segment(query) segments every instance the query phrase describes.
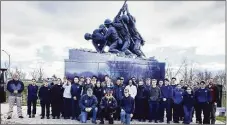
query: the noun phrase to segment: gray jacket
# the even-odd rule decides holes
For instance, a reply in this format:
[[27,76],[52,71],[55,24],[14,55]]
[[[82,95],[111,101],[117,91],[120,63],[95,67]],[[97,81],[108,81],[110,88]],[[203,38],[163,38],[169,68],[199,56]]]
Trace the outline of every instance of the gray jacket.
[[159,87],[156,86],[155,88],[151,87],[150,90],[148,97],[149,101],[159,101],[161,92]]

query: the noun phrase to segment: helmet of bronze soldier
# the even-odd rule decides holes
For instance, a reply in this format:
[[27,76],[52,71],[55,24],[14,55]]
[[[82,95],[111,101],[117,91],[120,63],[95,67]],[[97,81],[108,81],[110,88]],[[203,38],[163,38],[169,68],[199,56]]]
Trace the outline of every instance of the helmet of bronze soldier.
[[85,39],[88,40],[92,39],[92,35],[90,33],[86,33],[84,36]]
[[113,22],[109,19],[106,19],[104,22],[105,27],[106,26],[111,24]]
[[129,23],[129,19],[127,15],[122,15],[121,17],[121,21],[122,19],[125,23]]
[[105,25],[101,24],[99,27],[99,29],[101,29],[105,28]]

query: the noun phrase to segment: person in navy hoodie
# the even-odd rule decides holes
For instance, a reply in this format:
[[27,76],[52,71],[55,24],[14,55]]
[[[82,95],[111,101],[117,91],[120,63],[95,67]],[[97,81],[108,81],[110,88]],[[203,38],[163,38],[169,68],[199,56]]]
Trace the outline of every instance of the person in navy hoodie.
[[192,122],[192,118],[195,102],[195,97],[192,91],[192,88],[188,87],[186,88],[186,92],[184,92],[183,97],[183,103],[182,101],[184,112],[184,119],[183,123],[186,124],[190,124],[191,120]]
[[[30,119],[31,117],[34,118],[36,113],[36,107],[38,96],[37,98],[38,90],[38,86],[36,84],[36,80],[34,79],[32,79],[32,84],[29,84],[27,88],[28,92],[27,99],[27,113],[29,116]],[[32,106],[32,117],[31,114],[31,104]]]
[[74,77],[74,81],[72,85],[71,84],[71,88],[72,104],[72,120],[76,120],[75,119],[79,120],[80,109],[79,106],[79,101],[81,97],[82,87],[83,86],[79,84],[79,78],[80,77],[76,76]]
[[48,82],[49,81],[45,80],[43,81],[44,85],[43,84],[39,90],[38,95],[38,96],[40,100],[41,108],[41,119],[44,119],[46,113],[46,116],[48,120],[50,117],[49,118],[50,114],[50,97],[51,99],[50,94],[51,94],[50,91],[50,87],[48,87]]
[[116,100],[118,105],[116,109],[116,113],[114,114],[115,116],[113,117],[117,120],[120,120],[120,116],[121,108],[120,110],[121,102],[121,101],[124,95],[124,88],[122,83],[121,82],[121,78],[117,78],[117,79],[116,83],[114,87],[114,91],[113,95]]
[[122,100],[121,103],[121,123],[124,124],[130,124],[131,118],[133,117],[134,109],[135,109],[134,106],[135,108],[134,104],[135,106],[134,99],[130,96],[129,91],[129,89],[124,89],[124,95],[125,95]]
[[143,79],[140,79],[138,85],[137,96],[136,94],[135,101],[135,111],[136,109],[135,114],[136,118],[140,121],[145,121],[146,119],[145,114],[144,116],[145,108],[146,96],[145,89],[146,89],[144,84]]
[[210,90],[206,88],[205,89],[206,85],[205,81],[201,81],[200,84],[200,88],[195,92],[195,96],[198,106],[198,110],[197,108],[198,112],[199,116],[198,115],[198,120],[200,124],[202,123],[201,112],[203,111],[204,118],[203,119],[203,124],[210,124],[210,113],[209,104],[212,100]]
[[173,104],[174,102],[173,109],[173,122],[175,123],[179,123],[180,118],[182,115],[181,116],[183,108],[182,106],[183,96],[184,91],[185,90],[181,89],[181,85],[179,83],[173,91]]
[[169,80],[167,79],[164,80],[164,84],[161,88],[161,103],[160,107],[161,105],[160,118],[160,122],[164,122],[164,109],[166,109],[166,111],[167,123],[169,124],[171,120],[172,114],[171,106],[173,93],[173,89],[171,85],[169,85]]

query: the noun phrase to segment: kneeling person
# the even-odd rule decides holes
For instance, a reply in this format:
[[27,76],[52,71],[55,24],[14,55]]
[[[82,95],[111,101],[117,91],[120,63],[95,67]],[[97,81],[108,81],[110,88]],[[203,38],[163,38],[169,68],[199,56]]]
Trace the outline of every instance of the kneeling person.
[[98,111],[97,107],[96,107],[98,103],[97,98],[93,95],[93,91],[90,87],[87,91],[87,94],[83,95],[80,100],[79,105],[81,109],[81,121],[82,123],[86,123],[87,119],[88,113],[92,113],[92,123],[96,124],[96,119],[97,111]]
[[117,103],[116,99],[114,98],[112,94],[114,92],[110,90],[108,90],[107,95],[106,93],[105,97],[103,97],[100,104],[101,114],[101,120],[100,124],[104,124],[104,117],[105,117],[109,120],[109,124],[113,124],[114,123],[113,114],[116,113]]

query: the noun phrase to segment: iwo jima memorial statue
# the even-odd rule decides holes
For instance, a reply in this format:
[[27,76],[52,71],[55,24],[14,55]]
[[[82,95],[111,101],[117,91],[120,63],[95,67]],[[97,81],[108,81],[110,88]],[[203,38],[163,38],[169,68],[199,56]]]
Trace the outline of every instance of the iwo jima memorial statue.
[[[126,79],[133,77],[140,78],[147,78],[164,79],[165,75],[165,63],[159,63],[156,59],[152,58],[146,58],[145,54],[140,49],[145,43],[145,41],[137,30],[135,24],[136,20],[129,12],[128,7],[125,1],[122,7],[119,12],[113,20],[107,18],[98,28],[94,30],[92,34],[88,33],[84,35],[85,40],[91,41],[97,52],[88,51],[79,49],[69,49],[69,59],[65,59],[65,75],[70,78],[72,78],[76,75],[80,76],[89,77],[95,75],[100,78],[103,78],[104,75],[108,75],[115,79],[122,76]],[[108,52],[105,52],[104,49],[107,45],[109,48]]]

